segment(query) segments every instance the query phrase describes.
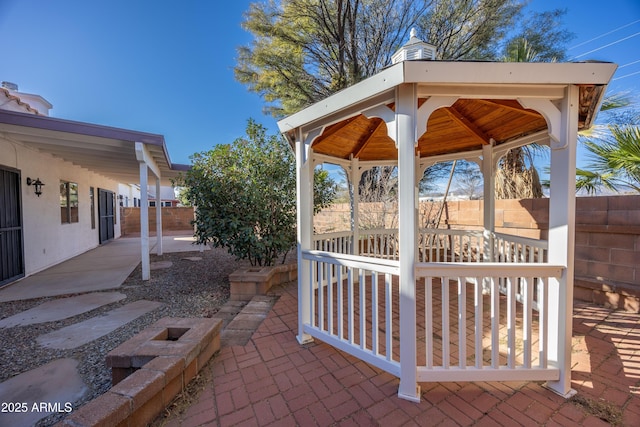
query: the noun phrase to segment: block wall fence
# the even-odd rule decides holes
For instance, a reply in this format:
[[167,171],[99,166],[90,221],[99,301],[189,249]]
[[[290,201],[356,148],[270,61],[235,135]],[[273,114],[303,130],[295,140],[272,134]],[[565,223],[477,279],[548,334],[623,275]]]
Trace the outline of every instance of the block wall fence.
[[[194,217],[194,209],[191,207],[162,207],[162,222],[164,231],[179,231],[192,230],[194,227],[190,224]],[[123,237],[140,235],[140,207],[120,207],[121,213],[121,231]],[[156,230],[156,207],[149,207],[149,231],[154,234]]]
[[[576,204],[575,273],[575,299],[640,313],[640,195],[626,196],[577,197]],[[495,231],[526,237],[547,239],[549,199],[543,199],[497,200],[495,206]],[[483,201],[451,201],[446,203],[441,218],[440,227],[456,229],[478,229],[482,227]],[[348,204],[335,204],[314,216],[314,228],[317,233],[349,230],[350,213]],[[164,231],[183,231],[192,229],[190,223],[194,217],[193,208],[170,207],[162,209]],[[385,223],[387,227],[397,227],[397,217],[394,206],[362,203],[361,207],[362,219],[366,221]],[[139,208],[121,208],[123,236],[140,234],[140,219]],[[422,226],[430,222],[434,222],[440,207],[437,202],[421,202]],[[149,211],[150,231],[155,232],[155,207],[150,207]]]
[[[628,196],[578,197],[576,201],[575,278],[574,296],[577,300],[593,302],[605,306],[640,313],[640,196]],[[495,231],[526,237],[547,239],[549,199],[544,199],[497,200],[495,204]],[[452,201],[446,203],[441,218],[440,227],[456,229],[481,229],[483,222],[483,201]],[[319,213],[314,219],[314,228],[317,233],[348,230],[350,214],[348,204],[337,204]],[[367,218],[376,217],[381,224],[381,217],[371,213],[386,209],[384,223],[389,227],[397,227],[394,210],[380,204],[361,204],[361,212],[365,211]],[[440,203],[422,202],[420,208],[425,223],[436,218]]]

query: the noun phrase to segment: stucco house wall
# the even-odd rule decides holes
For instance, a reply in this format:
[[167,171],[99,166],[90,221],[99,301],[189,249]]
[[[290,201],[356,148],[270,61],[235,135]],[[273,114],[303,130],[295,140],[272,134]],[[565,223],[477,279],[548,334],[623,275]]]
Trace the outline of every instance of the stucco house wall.
[[[98,188],[104,189],[118,194],[118,183],[70,163],[6,139],[0,133],[0,167],[17,170],[20,174],[20,191],[21,197],[25,276],[32,274],[72,257],[80,254],[99,245]],[[79,222],[66,224],[61,223],[59,185],[61,180],[78,183],[79,211]],[[34,192],[34,188],[26,184],[27,177],[34,179],[38,178],[45,184],[39,197]],[[90,187],[94,187],[95,197],[95,228],[91,229],[91,210]],[[114,238],[121,236],[119,209],[115,209],[116,223],[114,227]]]

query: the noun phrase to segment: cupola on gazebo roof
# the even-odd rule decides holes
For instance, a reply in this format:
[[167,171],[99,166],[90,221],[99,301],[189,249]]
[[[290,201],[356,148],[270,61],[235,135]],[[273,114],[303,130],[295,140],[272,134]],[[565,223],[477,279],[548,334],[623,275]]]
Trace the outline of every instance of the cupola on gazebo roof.
[[411,29],[410,36],[410,40],[395,53],[392,56],[392,65],[406,60],[434,60],[436,57],[436,47],[419,39],[415,29]]

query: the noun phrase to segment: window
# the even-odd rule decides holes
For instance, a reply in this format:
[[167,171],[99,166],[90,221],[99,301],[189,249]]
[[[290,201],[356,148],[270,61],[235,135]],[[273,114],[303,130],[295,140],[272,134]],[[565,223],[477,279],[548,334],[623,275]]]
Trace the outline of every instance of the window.
[[60,199],[61,221],[63,223],[72,223],[79,222],[78,209],[78,184],[64,181],[60,181]]

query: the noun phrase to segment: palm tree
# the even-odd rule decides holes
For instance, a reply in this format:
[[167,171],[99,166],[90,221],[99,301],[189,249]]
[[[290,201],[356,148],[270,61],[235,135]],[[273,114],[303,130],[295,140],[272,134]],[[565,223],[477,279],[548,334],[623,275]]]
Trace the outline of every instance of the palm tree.
[[577,169],[577,175],[576,186],[577,190],[585,190],[588,194],[593,194],[603,187],[616,192],[625,187],[640,193],[640,126],[628,125],[610,125],[608,136],[597,138],[599,139],[583,141],[588,151],[591,162],[586,169]]
[[[500,159],[495,179],[495,190],[496,198],[501,199],[536,198],[544,197],[539,175],[533,163],[533,159],[537,151],[541,151],[544,147],[533,144],[529,146],[519,147],[510,150]],[[535,62],[539,61],[539,55],[532,47],[526,38],[521,37],[513,40],[505,49],[505,55],[502,59],[503,62]]]

